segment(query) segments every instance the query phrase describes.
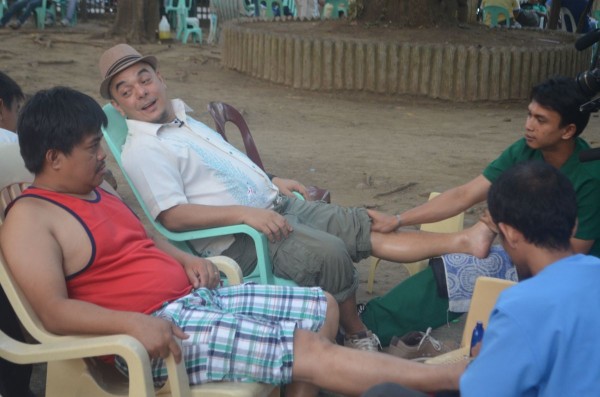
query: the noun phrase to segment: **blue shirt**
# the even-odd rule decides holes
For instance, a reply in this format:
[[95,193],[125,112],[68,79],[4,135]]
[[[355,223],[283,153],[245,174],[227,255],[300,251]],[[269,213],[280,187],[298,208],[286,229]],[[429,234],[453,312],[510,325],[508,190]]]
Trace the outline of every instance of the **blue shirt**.
[[533,397],[600,396],[600,345],[598,338],[600,319],[598,312],[600,305],[600,259],[579,254],[558,261],[544,269],[539,274],[512,287],[502,293],[490,317],[488,328],[485,332],[480,354],[467,369],[461,378],[460,387],[462,397]]

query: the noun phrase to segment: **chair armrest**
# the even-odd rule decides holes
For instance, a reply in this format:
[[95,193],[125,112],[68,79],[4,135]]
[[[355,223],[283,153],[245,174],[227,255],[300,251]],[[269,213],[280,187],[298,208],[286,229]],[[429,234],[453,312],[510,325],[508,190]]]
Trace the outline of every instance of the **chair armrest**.
[[228,257],[224,256],[215,256],[206,258],[215,264],[220,271],[225,274],[228,280],[230,285],[234,285],[241,284],[243,280],[243,275],[241,269],[237,263],[232,259]]
[[234,225],[180,232],[174,232],[167,229],[157,221],[152,221],[153,225],[160,234],[172,242],[184,243],[190,240],[236,234],[246,234],[253,240],[257,255],[257,264],[256,268],[259,273],[261,284],[274,284],[274,279],[271,265],[269,257],[268,244],[266,236],[261,232],[245,224]]
[[126,335],[96,336],[71,336],[57,337],[55,341],[36,344],[23,343],[15,340],[0,331],[0,356],[12,362],[23,364],[65,360],[110,355],[119,355],[126,361],[129,373],[129,395],[149,396],[154,395],[154,390],[149,357],[143,345],[133,337]]

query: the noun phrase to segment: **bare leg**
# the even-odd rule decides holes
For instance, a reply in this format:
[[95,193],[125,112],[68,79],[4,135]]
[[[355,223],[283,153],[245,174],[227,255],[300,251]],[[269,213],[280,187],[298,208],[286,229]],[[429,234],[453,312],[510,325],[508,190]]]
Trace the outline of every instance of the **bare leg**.
[[356,296],[352,294],[352,296],[339,304],[340,318],[340,324],[344,330],[347,335],[351,335],[357,333],[368,330],[360,318],[357,311]]
[[[333,297],[329,294],[325,292],[327,299],[327,310],[325,323],[317,333],[307,332],[312,334],[327,341],[331,344],[335,338],[338,329],[339,317],[338,305]],[[319,387],[315,385],[299,380],[294,379],[293,382],[285,387],[285,393],[286,397],[305,397],[317,396],[319,391]],[[298,353],[296,349],[299,347],[295,342],[294,345],[295,357]]]
[[412,262],[449,253],[463,253],[473,255],[479,258],[485,258],[496,235],[483,222],[479,222],[473,226],[460,232],[450,233],[407,232],[383,233],[371,232],[371,238],[373,255],[379,258],[399,262]]
[[308,383],[344,395],[359,395],[369,388],[379,383],[388,382],[398,383],[410,388],[423,391],[458,390],[458,381],[466,365],[466,361],[451,365],[426,365],[384,354],[357,350],[335,345],[321,336],[304,330],[297,330],[294,339],[294,348],[295,354],[293,368],[293,381]]

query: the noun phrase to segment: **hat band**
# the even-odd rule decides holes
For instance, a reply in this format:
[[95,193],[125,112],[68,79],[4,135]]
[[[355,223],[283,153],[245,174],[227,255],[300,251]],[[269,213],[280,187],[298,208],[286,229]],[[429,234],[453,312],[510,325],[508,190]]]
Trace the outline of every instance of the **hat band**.
[[115,62],[107,71],[105,75],[105,78],[112,75],[115,71],[120,69],[123,65],[130,63],[134,63],[134,62],[139,60],[143,58],[142,57],[138,55],[130,55],[122,58]]

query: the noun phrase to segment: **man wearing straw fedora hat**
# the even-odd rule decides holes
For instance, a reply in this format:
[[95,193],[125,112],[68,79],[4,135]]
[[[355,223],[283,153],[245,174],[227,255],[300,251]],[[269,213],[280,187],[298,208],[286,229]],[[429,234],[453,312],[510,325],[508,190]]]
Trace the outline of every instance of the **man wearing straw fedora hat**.
[[[353,264],[372,255],[393,261],[408,262],[456,251],[481,256],[486,254],[494,235],[483,223],[456,234],[423,234],[415,232],[396,233],[398,217],[362,208],[346,208],[335,205],[300,200],[293,197],[294,191],[305,195],[305,188],[299,182],[266,174],[244,154],[221,138],[219,134],[186,114],[189,109],[180,99],[169,100],[164,79],[159,70],[157,59],[153,56],[143,56],[129,45],[119,44],[105,51],[99,62],[101,77],[100,93],[127,119],[129,133],[122,151],[123,166],[154,217],[170,230],[185,230],[245,223],[264,233],[268,237],[270,254],[276,276],[291,279],[302,286],[319,286],[332,294],[340,305],[340,323],[346,334],[345,345],[366,350],[378,350],[379,341],[363,324],[356,311],[357,272]],[[246,274],[251,272],[256,262],[256,255],[251,241],[243,234],[193,242],[196,250],[207,255],[221,254],[234,258]]]

